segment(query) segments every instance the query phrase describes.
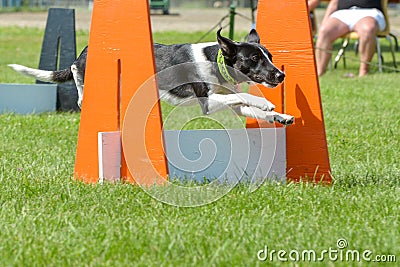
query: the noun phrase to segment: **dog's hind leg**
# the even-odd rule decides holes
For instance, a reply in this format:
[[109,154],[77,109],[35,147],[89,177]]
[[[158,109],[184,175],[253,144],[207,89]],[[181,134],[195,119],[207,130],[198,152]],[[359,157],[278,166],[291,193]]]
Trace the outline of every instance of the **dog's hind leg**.
[[270,102],[264,98],[245,93],[239,93],[235,94],[225,94],[227,95],[219,94],[211,94],[208,98],[208,114],[221,110],[225,109],[229,106],[242,105],[252,106],[265,111],[271,111],[276,107]]
[[254,107],[244,106],[239,105],[239,106],[232,107],[238,115],[247,117],[254,118],[267,121],[271,123],[275,121],[281,124],[285,125],[289,125],[293,124],[294,120],[294,117],[286,114],[282,114],[274,111],[264,111]]
[[78,105],[80,109],[82,104],[83,98],[83,96],[84,84],[82,75],[80,74],[76,65],[74,64],[72,65],[71,66],[71,71],[73,75],[75,83],[77,88],[78,94]]

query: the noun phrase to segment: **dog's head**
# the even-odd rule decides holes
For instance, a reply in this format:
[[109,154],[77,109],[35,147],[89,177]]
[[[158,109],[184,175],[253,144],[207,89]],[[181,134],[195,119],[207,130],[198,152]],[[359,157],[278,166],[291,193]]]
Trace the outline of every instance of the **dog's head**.
[[249,34],[248,38],[248,42],[235,42],[220,35],[221,28],[217,33],[217,39],[223,55],[227,64],[238,70],[255,82],[271,88],[273,88],[284,81],[285,74],[273,65],[272,61],[272,55],[265,47],[260,44],[260,38],[256,30],[252,29]]

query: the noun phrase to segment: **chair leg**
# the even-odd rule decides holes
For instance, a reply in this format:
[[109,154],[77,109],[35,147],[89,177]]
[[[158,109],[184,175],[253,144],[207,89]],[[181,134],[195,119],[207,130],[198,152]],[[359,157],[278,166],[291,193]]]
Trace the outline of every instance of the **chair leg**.
[[359,41],[357,40],[354,44],[354,48],[355,54],[357,57],[359,50]]
[[342,46],[339,51],[336,57],[335,58],[334,68],[336,69],[337,67],[337,65],[341,58],[343,57],[344,67],[346,68],[345,58],[344,56],[345,50],[347,47],[349,43],[349,38],[345,38],[342,44]]
[[379,72],[382,72],[382,57],[381,48],[379,40],[379,37],[376,37],[377,54],[378,56],[378,64]]
[[[393,43],[391,37],[393,37],[393,35],[391,34],[386,37],[390,44],[390,49],[392,56],[394,67],[397,68],[397,64],[395,56],[395,46],[394,48]],[[397,39],[398,38],[394,37],[395,41],[396,44]]]
[[390,36],[394,39],[395,43],[396,52],[397,51],[399,51],[399,47],[397,38],[394,34],[390,33],[389,36]]

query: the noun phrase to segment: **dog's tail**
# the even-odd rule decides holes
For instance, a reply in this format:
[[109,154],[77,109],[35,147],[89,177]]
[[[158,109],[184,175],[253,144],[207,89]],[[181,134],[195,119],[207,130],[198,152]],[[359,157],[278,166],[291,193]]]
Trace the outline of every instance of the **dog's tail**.
[[8,66],[12,68],[16,71],[22,74],[36,79],[44,82],[59,83],[63,83],[68,81],[73,80],[73,76],[72,71],[68,68],[63,70],[55,71],[50,71],[35,69],[16,64],[9,64]]

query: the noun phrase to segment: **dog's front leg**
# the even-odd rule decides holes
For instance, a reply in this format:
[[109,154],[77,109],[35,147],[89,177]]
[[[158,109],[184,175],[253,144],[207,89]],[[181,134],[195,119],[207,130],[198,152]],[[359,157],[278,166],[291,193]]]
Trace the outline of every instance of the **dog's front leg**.
[[282,114],[274,111],[264,111],[258,108],[254,107],[238,105],[238,106],[233,107],[233,108],[237,114],[243,116],[267,121],[271,123],[275,121],[281,124],[286,125],[291,125],[294,121],[294,117],[286,114]]
[[82,75],[79,74],[77,66],[74,63],[70,68],[73,75],[78,94],[78,104],[79,108],[81,108],[83,97],[84,84]]
[[210,114],[227,108],[227,106],[246,105],[256,107],[260,109],[269,111],[274,110],[275,106],[265,98],[255,96],[245,93],[238,93],[236,94],[229,94],[225,95],[221,94],[212,94],[208,96],[208,114]]

